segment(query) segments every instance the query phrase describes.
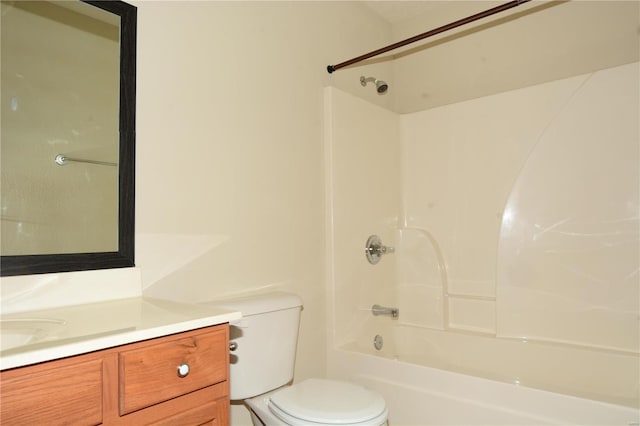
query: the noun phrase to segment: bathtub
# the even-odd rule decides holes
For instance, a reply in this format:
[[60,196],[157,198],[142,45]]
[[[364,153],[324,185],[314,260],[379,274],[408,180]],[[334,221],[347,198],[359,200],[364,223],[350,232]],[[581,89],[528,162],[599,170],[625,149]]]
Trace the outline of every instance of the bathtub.
[[373,346],[373,334],[328,350],[328,374],[331,378],[348,380],[359,383],[382,394],[387,402],[390,414],[389,426],[432,425],[609,425],[636,426],[640,424],[638,393],[638,355],[506,339],[397,325],[390,326],[379,321],[378,331],[383,330],[384,346],[379,352]]

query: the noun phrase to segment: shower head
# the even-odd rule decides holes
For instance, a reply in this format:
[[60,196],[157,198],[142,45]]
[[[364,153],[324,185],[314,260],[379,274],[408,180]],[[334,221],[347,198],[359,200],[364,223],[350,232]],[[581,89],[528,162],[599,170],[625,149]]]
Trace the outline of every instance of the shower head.
[[367,85],[368,82],[373,82],[376,86],[376,90],[378,94],[384,94],[388,89],[388,85],[385,81],[379,80],[374,77],[370,77],[366,78],[363,76],[361,76],[360,79],[361,84],[363,87]]

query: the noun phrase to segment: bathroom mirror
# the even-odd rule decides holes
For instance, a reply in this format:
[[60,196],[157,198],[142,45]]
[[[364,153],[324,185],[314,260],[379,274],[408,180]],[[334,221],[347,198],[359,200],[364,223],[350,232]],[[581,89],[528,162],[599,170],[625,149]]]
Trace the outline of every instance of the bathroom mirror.
[[134,266],[134,204],[135,148],[136,8],[121,1],[3,1],[1,29],[1,79],[0,175],[1,218],[0,271],[2,276],[37,274]]

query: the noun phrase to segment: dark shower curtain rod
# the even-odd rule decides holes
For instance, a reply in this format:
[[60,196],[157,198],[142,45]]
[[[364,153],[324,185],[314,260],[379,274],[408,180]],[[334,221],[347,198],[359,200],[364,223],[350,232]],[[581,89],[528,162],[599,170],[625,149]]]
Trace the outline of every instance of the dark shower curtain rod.
[[404,40],[370,52],[335,65],[328,65],[327,70],[330,74],[337,70],[387,52],[424,39],[475,21],[523,4],[532,0],[513,0],[498,6],[470,16],[453,22],[423,33]]

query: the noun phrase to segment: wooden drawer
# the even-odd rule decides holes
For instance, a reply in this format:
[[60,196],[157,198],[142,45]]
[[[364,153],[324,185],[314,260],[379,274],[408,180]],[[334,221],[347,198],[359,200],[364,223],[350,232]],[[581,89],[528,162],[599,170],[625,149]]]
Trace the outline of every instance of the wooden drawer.
[[50,424],[53,418],[67,425],[94,425],[102,423],[102,360],[97,359],[58,367],[61,362],[10,370],[2,373],[2,395],[0,421],[7,425],[27,425]]
[[[164,340],[160,343],[122,352],[119,353],[119,407],[120,415],[124,415],[206,387],[227,380],[228,364],[227,327],[189,333],[175,338]],[[189,373],[182,378],[178,373],[178,365],[189,365]]]
[[132,413],[119,418],[119,426],[143,426],[147,425],[160,426],[193,426],[210,425],[229,426],[229,414],[228,381],[205,388]]

